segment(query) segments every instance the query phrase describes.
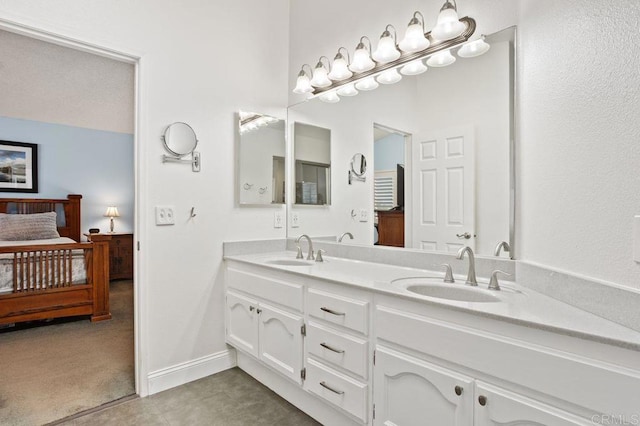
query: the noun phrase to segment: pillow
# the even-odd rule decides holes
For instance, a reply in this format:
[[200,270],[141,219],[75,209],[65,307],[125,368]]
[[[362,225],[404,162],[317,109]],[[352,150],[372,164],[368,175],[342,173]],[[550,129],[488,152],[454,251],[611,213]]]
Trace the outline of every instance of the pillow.
[[0,240],[8,241],[31,240],[48,239],[59,238],[60,236],[57,230],[56,219],[56,212],[47,212],[49,213],[25,214],[4,214],[0,213]]

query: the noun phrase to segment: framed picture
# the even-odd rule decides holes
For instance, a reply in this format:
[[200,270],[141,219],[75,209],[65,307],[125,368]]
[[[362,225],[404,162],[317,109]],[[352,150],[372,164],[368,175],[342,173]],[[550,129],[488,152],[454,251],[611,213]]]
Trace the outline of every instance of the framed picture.
[[6,141],[0,141],[0,192],[13,192],[38,193],[38,178],[37,169],[38,165],[37,156],[37,144]]

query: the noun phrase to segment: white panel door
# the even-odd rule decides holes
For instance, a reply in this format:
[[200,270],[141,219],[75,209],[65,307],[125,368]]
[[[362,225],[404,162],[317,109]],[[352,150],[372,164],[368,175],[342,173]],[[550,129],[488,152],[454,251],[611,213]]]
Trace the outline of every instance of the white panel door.
[[[422,249],[454,252],[466,244],[475,250],[475,176],[474,131],[471,126],[438,131],[432,134],[415,135],[412,147],[412,217],[413,247]],[[470,235],[469,239],[457,237],[466,233]]]
[[488,384],[476,382],[476,400],[474,406],[476,426],[497,426],[506,425],[529,426],[579,426],[593,425],[594,423],[557,409],[522,396]]
[[473,382],[471,378],[389,349],[378,346],[376,350],[376,360],[374,368],[374,381],[375,425],[394,426],[422,426],[426,425],[469,426],[473,421]]
[[247,352],[254,356],[258,357],[258,342],[257,301],[233,292],[227,291],[226,301],[227,315],[227,327],[226,331],[227,337],[227,342],[237,349]]
[[301,384],[300,372],[303,362],[303,351],[302,330],[303,318],[261,303],[258,309],[259,319],[259,332],[260,338],[259,357],[263,362],[282,374]]

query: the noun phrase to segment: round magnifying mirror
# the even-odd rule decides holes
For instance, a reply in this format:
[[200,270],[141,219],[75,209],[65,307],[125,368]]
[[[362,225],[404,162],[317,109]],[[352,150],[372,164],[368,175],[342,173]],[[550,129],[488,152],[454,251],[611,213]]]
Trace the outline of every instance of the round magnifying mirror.
[[362,177],[366,172],[367,166],[366,162],[366,158],[362,153],[357,153],[352,157],[351,164],[351,169],[352,173],[358,177]]
[[173,155],[180,157],[190,154],[195,150],[198,142],[195,132],[188,124],[181,122],[176,122],[168,126],[165,130],[163,140],[165,148]]

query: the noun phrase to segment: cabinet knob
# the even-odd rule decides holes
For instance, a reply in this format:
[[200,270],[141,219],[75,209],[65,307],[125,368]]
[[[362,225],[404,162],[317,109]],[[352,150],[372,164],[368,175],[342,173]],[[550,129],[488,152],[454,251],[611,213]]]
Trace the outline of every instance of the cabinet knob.
[[261,314],[262,311],[263,310],[258,308],[257,311],[258,314]]
[[478,398],[478,402],[481,406],[485,406],[487,403],[487,397],[482,395],[481,394]]
[[456,395],[460,396],[463,392],[463,388],[460,386],[455,386],[455,391]]
[[256,309],[255,308],[254,306],[253,306],[249,306],[250,313],[251,312]]

